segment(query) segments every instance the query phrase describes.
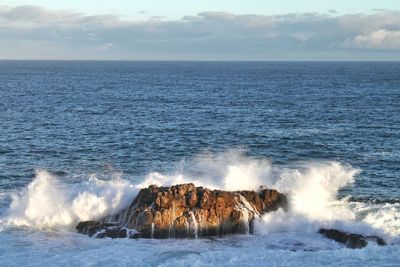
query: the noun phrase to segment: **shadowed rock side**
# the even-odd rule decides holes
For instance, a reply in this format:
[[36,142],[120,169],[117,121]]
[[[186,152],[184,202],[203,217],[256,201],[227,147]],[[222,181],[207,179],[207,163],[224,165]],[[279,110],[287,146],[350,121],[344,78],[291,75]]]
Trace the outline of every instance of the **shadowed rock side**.
[[343,232],[333,229],[320,229],[319,232],[321,234],[328,238],[344,244],[346,245],[346,247],[354,249],[366,247],[370,242],[382,246],[386,245],[385,241],[379,237],[375,236],[365,236],[358,234],[351,234]]
[[135,238],[139,237],[146,238],[191,237],[219,236],[236,233],[247,233],[252,232],[252,223],[254,219],[263,213],[287,207],[287,198],[276,190],[262,189],[258,192],[250,191],[239,191],[231,192],[197,187],[193,184],[184,184],[169,187],[150,186],[141,190],[130,206],[114,216],[108,216],[100,220],[80,222],[76,228],[78,232],[98,237],[128,237]]

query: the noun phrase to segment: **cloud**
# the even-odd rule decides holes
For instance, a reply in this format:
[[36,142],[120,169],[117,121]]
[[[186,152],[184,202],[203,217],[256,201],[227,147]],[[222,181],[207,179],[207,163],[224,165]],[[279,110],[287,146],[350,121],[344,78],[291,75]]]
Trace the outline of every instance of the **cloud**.
[[358,35],[352,39],[347,41],[345,44],[347,47],[356,48],[366,49],[385,50],[400,50],[400,31],[392,31],[381,29],[382,30],[373,31],[365,35]]
[[269,16],[252,14],[241,15],[224,12],[203,12],[196,15],[189,15],[177,20],[170,20],[164,17],[156,17],[146,20],[130,21],[116,15],[92,15],[71,11],[54,11],[35,6],[0,6],[0,58],[57,58],[104,59],[349,59],[371,57],[383,58],[383,54],[392,60],[394,54],[400,59],[396,51],[400,49],[400,11],[381,10],[371,14],[338,15],[332,12],[326,14],[312,13],[274,15]]

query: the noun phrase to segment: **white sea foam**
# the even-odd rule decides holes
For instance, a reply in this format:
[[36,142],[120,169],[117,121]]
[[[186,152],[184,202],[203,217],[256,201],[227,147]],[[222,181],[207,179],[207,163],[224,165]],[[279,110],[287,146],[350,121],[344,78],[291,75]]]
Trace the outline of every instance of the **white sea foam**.
[[229,150],[223,153],[214,154],[210,153],[203,153],[184,165],[175,174],[167,175],[156,172],[149,173],[144,180],[139,186],[144,187],[153,184],[161,185],[165,186],[182,183],[193,183],[199,186],[215,189],[234,190],[257,190],[262,185],[273,186],[272,163],[268,160],[245,157],[242,150]]
[[199,186],[229,190],[249,189],[256,190],[262,185],[276,189],[287,194],[289,202],[289,211],[280,210],[264,215],[256,226],[256,232],[263,234],[270,234],[276,232],[315,232],[321,227],[333,227],[349,231],[370,234],[383,232],[390,236],[400,235],[400,207],[396,204],[385,204],[375,205],[364,203],[353,204],[345,199],[339,201],[336,196],[339,189],[352,183],[359,171],[347,165],[333,161],[309,161],[283,166],[275,165],[269,160],[245,156],[243,151],[232,150],[220,154],[204,153],[188,162],[181,164],[179,171],[172,174],[150,173],[139,183],[133,184],[117,175],[110,180],[104,181],[93,176],[80,184],[66,184],[61,182],[54,176],[44,170],[38,170],[34,179],[28,187],[13,196],[12,203],[6,216],[2,218],[2,224],[40,228],[72,228],[78,221],[94,219],[116,212],[129,205],[139,189],[154,184],[165,186],[191,182]]
[[377,229],[381,229],[390,236],[396,239],[393,241],[399,242],[400,232],[400,203],[383,203],[375,204],[367,203],[355,202],[353,203],[348,203],[352,210],[356,214],[358,222],[359,220]]
[[93,176],[83,183],[75,184],[62,184],[56,177],[44,170],[37,170],[34,180],[21,192],[12,195],[12,203],[3,222],[16,226],[24,226],[40,228],[62,228],[72,226],[79,221],[97,218],[115,212],[128,205],[137,191],[135,187],[126,181],[116,177],[108,181],[102,181]]

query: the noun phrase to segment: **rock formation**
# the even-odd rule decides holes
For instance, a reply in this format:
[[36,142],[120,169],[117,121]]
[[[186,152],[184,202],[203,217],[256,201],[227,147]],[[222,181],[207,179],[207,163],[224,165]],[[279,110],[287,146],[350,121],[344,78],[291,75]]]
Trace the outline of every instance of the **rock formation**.
[[319,232],[321,234],[328,238],[344,244],[349,248],[353,249],[366,247],[370,241],[371,242],[374,243],[380,246],[382,246],[387,245],[385,241],[379,237],[375,236],[365,236],[358,234],[354,234],[342,232],[335,229],[320,229]]
[[[76,227],[78,232],[99,238],[107,237],[116,238],[179,238],[183,237],[190,238],[212,236],[222,236],[228,234],[252,233],[254,219],[267,212],[274,211],[280,208],[287,209],[287,197],[273,189],[260,188],[260,192],[248,191],[232,191],[212,190],[201,187],[197,187],[193,184],[183,184],[169,187],[160,187],[153,185],[140,191],[129,207],[114,215],[97,220],[80,222]],[[370,241],[379,245],[386,245],[384,240],[376,236],[364,236],[357,234],[347,233],[332,229],[320,229],[318,233],[343,244],[350,248],[364,248]]]
[[259,192],[249,191],[238,191],[232,192],[217,190],[212,190],[190,184],[183,184],[169,187],[158,187],[153,185],[141,190],[130,206],[115,215],[106,217],[96,221],[90,221],[80,222],[76,228],[78,232],[98,237],[164,238],[173,237],[191,237],[220,236],[228,234],[252,232],[252,221],[263,213],[276,210],[280,208],[286,208],[287,203],[286,196],[274,190],[262,188]]

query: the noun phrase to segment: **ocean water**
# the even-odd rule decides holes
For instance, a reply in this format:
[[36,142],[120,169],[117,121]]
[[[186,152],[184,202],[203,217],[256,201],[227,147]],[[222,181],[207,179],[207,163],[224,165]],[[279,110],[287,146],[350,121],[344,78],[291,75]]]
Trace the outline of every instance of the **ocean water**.
[[[310,266],[400,266],[400,63],[356,62],[164,62],[0,61],[0,266]],[[226,190],[257,189],[261,184],[288,193],[290,209],[266,214],[256,222],[255,235],[236,235],[217,238],[190,240],[159,240],[95,239],[75,233],[74,228],[78,221],[93,219],[119,211],[130,203],[139,189],[151,184],[170,185],[185,182]],[[316,233],[320,227],[331,227],[355,233],[381,235],[390,245],[383,247],[371,244],[361,250],[351,250]]]

